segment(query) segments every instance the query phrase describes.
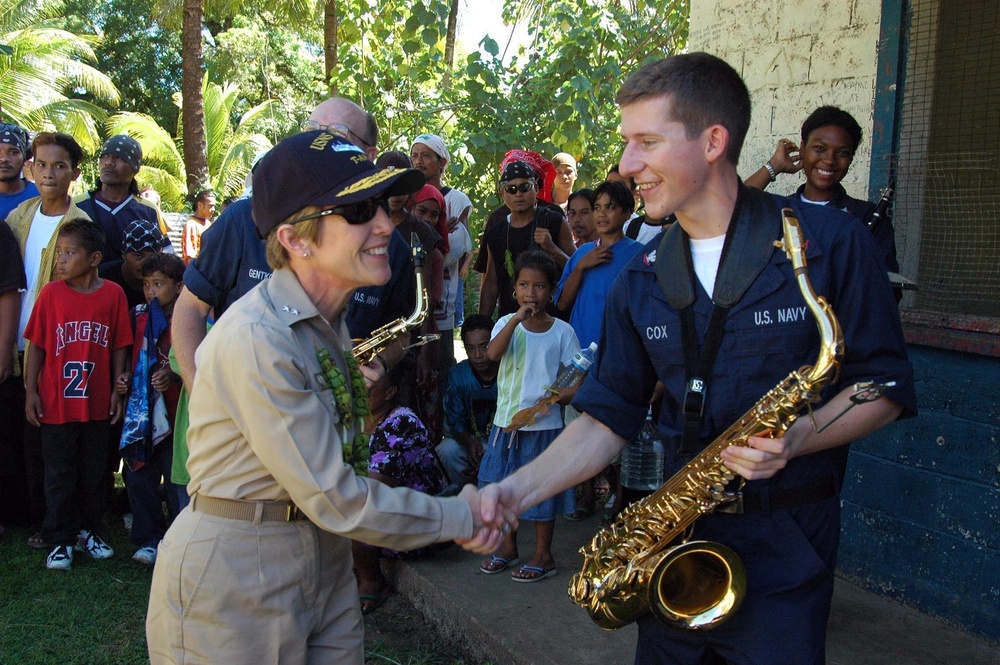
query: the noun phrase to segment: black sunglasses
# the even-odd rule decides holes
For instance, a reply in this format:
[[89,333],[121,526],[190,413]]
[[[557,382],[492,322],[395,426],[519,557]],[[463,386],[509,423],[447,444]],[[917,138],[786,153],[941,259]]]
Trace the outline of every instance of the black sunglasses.
[[321,211],[292,220],[291,223],[297,223],[330,215],[338,215],[342,217],[350,224],[354,225],[365,224],[374,218],[379,207],[385,203],[385,199],[367,199],[362,201],[321,210]]
[[534,188],[534,183],[526,182],[519,185],[507,185],[502,188],[507,193],[513,195],[519,192],[524,193],[529,191]]

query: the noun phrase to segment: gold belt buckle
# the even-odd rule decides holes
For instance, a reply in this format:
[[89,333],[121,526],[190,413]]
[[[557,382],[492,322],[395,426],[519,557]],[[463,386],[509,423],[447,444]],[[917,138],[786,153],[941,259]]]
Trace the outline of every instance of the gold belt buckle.
[[294,521],[298,519],[299,511],[298,507],[293,502],[289,502],[286,508],[286,512],[285,521],[288,522]]

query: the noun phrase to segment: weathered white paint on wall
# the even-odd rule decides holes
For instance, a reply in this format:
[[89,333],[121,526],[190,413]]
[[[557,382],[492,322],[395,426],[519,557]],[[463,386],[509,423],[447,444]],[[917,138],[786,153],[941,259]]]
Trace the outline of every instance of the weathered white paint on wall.
[[[843,184],[852,196],[866,199],[871,151],[872,111],[877,62],[880,10],[880,0],[692,0],[689,51],[706,51],[723,58],[741,73],[752,95],[753,115],[739,169],[740,175],[751,175],[771,156],[780,137],[798,141],[802,122],[813,109],[826,103],[837,106],[853,114],[863,129],[863,139],[850,171]],[[803,182],[801,174],[781,176],[768,190],[777,193],[790,193]]]

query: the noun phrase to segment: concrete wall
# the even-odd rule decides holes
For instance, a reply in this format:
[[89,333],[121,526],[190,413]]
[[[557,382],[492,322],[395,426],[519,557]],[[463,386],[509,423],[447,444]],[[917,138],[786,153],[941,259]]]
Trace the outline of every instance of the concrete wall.
[[994,641],[1000,641],[1000,489],[1000,359],[910,345],[908,352],[916,374],[920,414],[916,418],[896,423],[853,445],[843,495],[843,528],[840,555],[840,574],[864,587],[911,605]]
[[[868,188],[873,99],[877,59],[876,47],[879,35],[880,2],[876,0],[692,0],[689,51],[703,50],[723,58],[741,73],[750,90],[753,104],[753,116],[738,172],[746,176],[757,170],[772,154],[779,138],[789,138],[798,142],[802,122],[813,109],[824,104],[837,105],[854,115],[863,129],[864,136],[851,169],[843,184],[852,196],[868,199]],[[787,194],[803,183],[801,175],[782,175],[768,191]]]

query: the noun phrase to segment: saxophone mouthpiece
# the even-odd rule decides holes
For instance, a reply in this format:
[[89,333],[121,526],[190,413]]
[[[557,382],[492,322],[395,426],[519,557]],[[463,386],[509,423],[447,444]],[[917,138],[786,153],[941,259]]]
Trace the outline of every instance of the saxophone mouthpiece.
[[782,209],[783,224],[784,232],[783,240],[775,242],[775,245],[784,250],[789,259],[796,263],[796,258],[804,256],[803,245],[803,239],[799,224],[794,212],[791,208],[786,207]]
[[426,252],[420,242],[418,235],[415,232],[411,234],[410,244],[412,260],[416,269],[423,268]]

